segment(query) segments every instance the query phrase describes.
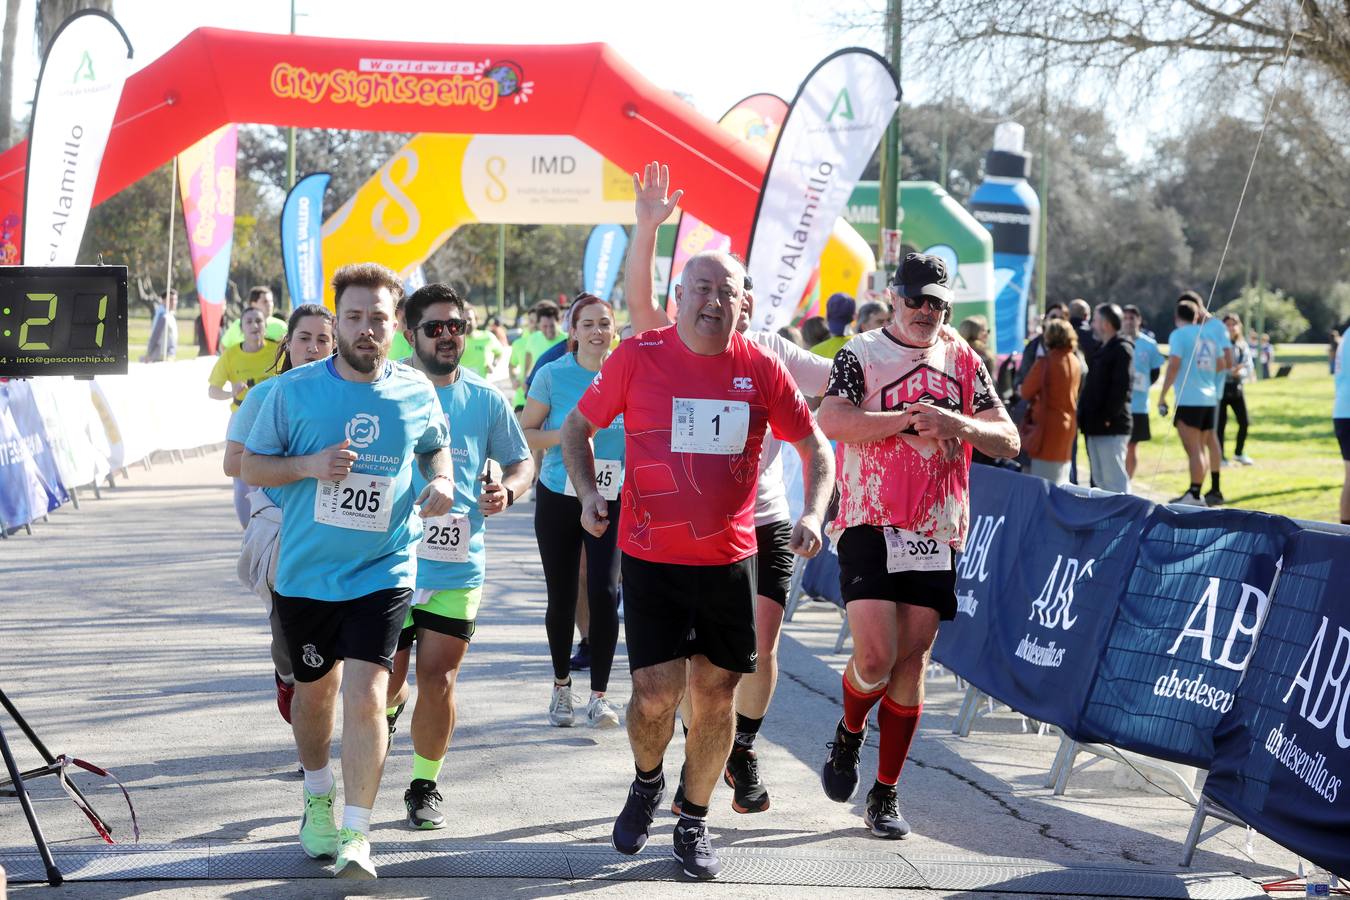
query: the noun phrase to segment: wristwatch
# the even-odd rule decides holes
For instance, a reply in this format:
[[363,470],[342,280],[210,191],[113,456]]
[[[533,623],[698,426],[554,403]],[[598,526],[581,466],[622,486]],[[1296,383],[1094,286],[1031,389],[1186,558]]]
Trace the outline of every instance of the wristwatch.
[[514,491],[508,486],[503,486],[507,496],[506,508],[510,508],[513,504],[515,499]]

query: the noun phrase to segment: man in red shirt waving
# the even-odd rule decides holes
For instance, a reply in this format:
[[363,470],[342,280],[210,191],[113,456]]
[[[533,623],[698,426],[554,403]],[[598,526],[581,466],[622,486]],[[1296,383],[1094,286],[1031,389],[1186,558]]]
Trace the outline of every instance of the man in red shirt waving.
[[924,674],[939,622],[956,615],[954,554],[962,548],[968,524],[971,447],[991,457],[1013,457],[1019,452],[1019,433],[1006,413],[982,361],[955,331],[942,325],[952,300],[945,264],[937,257],[910,253],[892,280],[889,292],[896,312],[892,325],[856,336],[837,354],[819,414],[820,428],[837,443],[841,495],[838,514],[827,529],[839,552],[841,586],[855,649],[842,678],[844,711],[821,776],[826,795],[837,802],[849,802],[858,788],[859,757],[869,711],[879,703],[880,748],[876,783],[868,794],[864,822],[880,838],[904,838],[911,829],[899,812],[895,786],[917,726],[922,704]]
[[[734,728],[733,695],[741,674],[755,672],[756,545],[754,514],[759,458],[766,431],[794,445],[803,460],[806,506],[792,533],[791,550],[812,557],[822,547],[819,530],[833,480],[832,459],[807,407],[781,363],[734,330],[744,299],[745,269],[726,253],[703,253],[689,259],[677,288],[678,314],[675,325],[646,332],[619,345],[563,426],[562,448],[570,479],[579,489],[583,526],[596,535],[617,526],[622,560],[627,648],[634,689],[626,721],[638,773],[612,835],[617,850],[635,854],[645,845],[649,826],[664,794],[662,759],[673,732],[674,714],[688,684],[693,710],[686,746],[685,799],[674,833],[674,855],[692,878],[716,878],[721,866],[707,836],[705,819],[712,790],[731,749]],[[596,489],[589,437],[621,415],[625,418],[626,453],[620,522],[607,522],[607,504]]]

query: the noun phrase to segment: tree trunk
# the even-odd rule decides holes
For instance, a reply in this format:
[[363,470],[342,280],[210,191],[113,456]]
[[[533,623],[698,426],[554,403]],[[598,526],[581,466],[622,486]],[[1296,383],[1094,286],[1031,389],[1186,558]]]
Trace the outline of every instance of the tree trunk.
[[3,34],[0,38],[0,85],[5,86],[0,92],[0,150],[8,149],[14,143],[12,99],[14,80],[14,62],[19,10],[21,0],[6,0]]

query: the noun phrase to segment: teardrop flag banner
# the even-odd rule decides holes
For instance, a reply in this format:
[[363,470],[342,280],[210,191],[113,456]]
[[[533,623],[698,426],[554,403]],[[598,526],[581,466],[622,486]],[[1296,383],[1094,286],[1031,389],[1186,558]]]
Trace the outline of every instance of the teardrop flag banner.
[[178,171],[188,244],[196,281],[200,309],[209,352],[215,352],[226,296],[233,239],[237,142],[237,125],[230,124],[217,130],[178,155]]
[[627,231],[619,224],[602,224],[594,227],[588,236],[583,259],[583,289],[608,302],[617,279],[628,243]]
[[293,186],[286,199],[281,216],[281,245],[286,281],[292,309],[305,304],[322,304],[324,300],[324,275],[322,255],[322,216],[323,198],[330,179],[329,173],[312,173],[302,178]]

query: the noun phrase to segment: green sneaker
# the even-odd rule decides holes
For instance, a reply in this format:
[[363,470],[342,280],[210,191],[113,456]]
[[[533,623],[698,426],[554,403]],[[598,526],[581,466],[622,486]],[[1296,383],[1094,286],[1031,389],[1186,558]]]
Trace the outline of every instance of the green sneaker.
[[339,847],[334,866],[335,877],[358,880],[372,880],[377,877],[375,868],[370,856],[370,843],[367,835],[348,828],[342,828],[338,835]]
[[332,858],[338,853],[339,834],[334,821],[333,805],[336,795],[336,783],[326,794],[316,795],[302,788],[304,796],[304,813],[300,824],[299,837],[304,852],[311,858]]

